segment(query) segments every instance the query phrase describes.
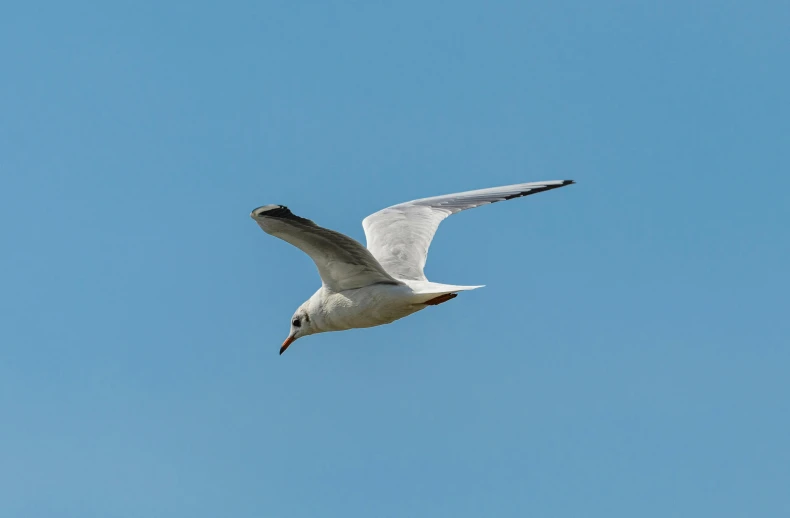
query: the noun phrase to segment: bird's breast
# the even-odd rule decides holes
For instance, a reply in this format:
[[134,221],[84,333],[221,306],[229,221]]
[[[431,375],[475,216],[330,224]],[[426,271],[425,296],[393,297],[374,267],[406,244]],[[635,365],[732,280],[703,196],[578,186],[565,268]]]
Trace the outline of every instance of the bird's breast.
[[409,287],[401,285],[378,284],[331,294],[327,296],[324,305],[323,322],[333,331],[377,326],[387,324],[423,309],[424,305],[413,303],[413,293]]

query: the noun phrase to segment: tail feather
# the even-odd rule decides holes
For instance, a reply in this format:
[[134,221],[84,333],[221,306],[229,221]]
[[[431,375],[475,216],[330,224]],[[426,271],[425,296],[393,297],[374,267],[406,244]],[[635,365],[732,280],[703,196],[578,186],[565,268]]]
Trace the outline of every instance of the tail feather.
[[462,291],[468,291],[484,287],[483,285],[475,286],[464,286],[444,284],[427,281],[405,281],[418,297],[418,298],[422,299],[424,295],[425,300],[429,300],[438,296],[446,294],[455,293]]

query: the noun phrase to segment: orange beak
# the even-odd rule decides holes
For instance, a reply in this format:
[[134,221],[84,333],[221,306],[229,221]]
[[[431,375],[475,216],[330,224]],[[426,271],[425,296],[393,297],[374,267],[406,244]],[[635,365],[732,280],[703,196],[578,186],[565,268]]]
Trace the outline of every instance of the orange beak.
[[295,341],[295,337],[291,336],[289,336],[283,343],[280,349],[280,353],[278,354],[282,355],[285,350]]

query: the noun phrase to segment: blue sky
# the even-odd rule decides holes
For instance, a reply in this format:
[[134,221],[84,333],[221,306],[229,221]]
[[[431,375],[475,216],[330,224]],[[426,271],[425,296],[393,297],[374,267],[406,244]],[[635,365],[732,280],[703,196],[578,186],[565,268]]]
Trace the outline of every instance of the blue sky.
[[[174,2],[76,3],[9,4],[0,17],[0,212],[3,240],[0,333],[0,509],[4,516],[81,517],[543,516],[548,517],[782,516],[790,514],[790,404],[786,369],[790,360],[788,197],[790,6],[787,2]],[[453,216],[439,230],[425,271],[435,281],[488,286],[391,325],[304,338],[278,357],[292,311],[320,285],[314,266],[301,252],[262,232],[247,215],[256,206],[277,202],[321,224],[362,240],[361,218],[390,204],[426,196],[518,182],[568,178],[578,185]]]

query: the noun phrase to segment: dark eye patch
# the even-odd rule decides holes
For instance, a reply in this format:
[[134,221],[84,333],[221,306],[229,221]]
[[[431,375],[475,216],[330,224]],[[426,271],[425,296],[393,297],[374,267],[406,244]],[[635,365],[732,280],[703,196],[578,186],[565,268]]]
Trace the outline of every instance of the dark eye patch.
[[299,319],[298,318],[294,318],[292,321],[292,325],[295,327],[300,327],[301,325],[301,323]]

